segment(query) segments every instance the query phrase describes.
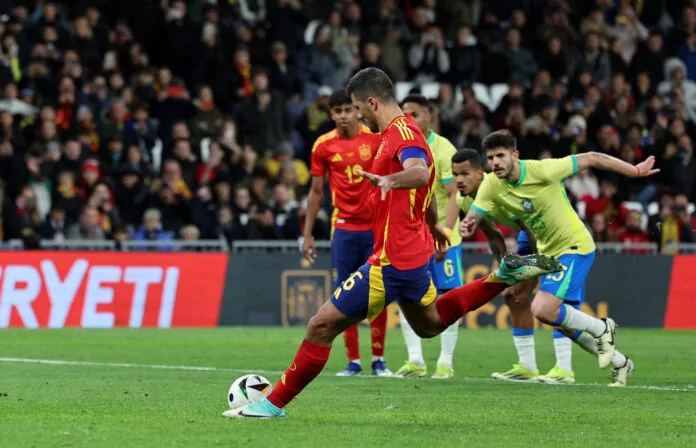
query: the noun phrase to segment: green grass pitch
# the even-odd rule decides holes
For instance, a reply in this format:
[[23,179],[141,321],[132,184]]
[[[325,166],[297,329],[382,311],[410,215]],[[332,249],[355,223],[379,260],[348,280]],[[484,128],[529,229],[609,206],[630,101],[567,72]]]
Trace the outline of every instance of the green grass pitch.
[[[457,379],[447,381],[376,378],[338,378],[332,375],[345,365],[343,342],[339,339],[324,373],[287,410],[288,418],[282,421],[230,420],[221,417],[229,384],[245,370],[260,372],[274,383],[292,358],[303,334],[303,329],[255,328],[201,330],[0,330],[0,447],[210,447],[214,446],[265,447],[442,447],[683,446],[696,446],[696,332],[618,329],[617,345],[635,360],[637,369],[627,389],[612,389],[601,385],[608,383],[610,369],[599,371],[595,359],[574,347],[574,366],[579,385],[569,386],[495,382],[488,379],[492,371],[508,369],[516,357],[509,332],[496,330],[461,331],[455,361]],[[392,329],[387,336],[387,365],[395,371],[406,356],[400,332]],[[551,331],[539,331],[536,337],[539,367],[544,371],[553,365]],[[439,348],[439,339],[425,342],[425,352],[432,372]],[[361,327],[363,363],[369,365],[369,330]],[[25,363],[10,358],[76,361],[72,365]],[[209,370],[154,368],[145,365],[215,367]]]

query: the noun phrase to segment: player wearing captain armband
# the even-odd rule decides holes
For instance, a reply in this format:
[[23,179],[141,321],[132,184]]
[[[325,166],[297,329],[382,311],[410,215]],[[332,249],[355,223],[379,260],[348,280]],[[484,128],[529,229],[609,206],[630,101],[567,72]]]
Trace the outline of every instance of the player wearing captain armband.
[[481,279],[450,291],[438,298],[428,267],[436,250],[444,255],[449,245],[449,237],[438,223],[437,208],[432,200],[435,175],[435,163],[424,136],[412,118],[405,116],[396,100],[393,84],[383,71],[375,68],[365,68],[352,77],[346,89],[372,131],[381,133],[382,142],[374,159],[371,172],[356,171],[374,185],[366,199],[372,212],[373,251],[367,262],[348,277],[310,320],[304,340],[289,366],[266,399],[223,413],[227,417],[272,419],[285,417],[285,408],[323,369],[329,357],[333,340],[344,331],[366,318],[372,322],[390,302],[397,302],[414,331],[421,337],[434,337],[456,322],[469,311],[474,310],[491,300],[508,286],[544,274],[561,271],[560,262],[541,254],[524,258],[512,254],[504,257],[498,270]]
[[[435,167],[434,194],[440,224],[449,235],[451,246],[447,251],[442,260],[431,260],[430,271],[439,296],[463,284],[461,238],[459,234],[459,209],[456,203],[456,189],[451,169],[451,158],[456,152],[455,148],[447,139],[430,130],[431,114],[429,101],[423,95],[413,94],[407,96],[402,102],[402,108],[405,114],[410,115],[426,137],[426,141],[433,156]],[[421,340],[400,311],[400,324],[408,352],[408,361],[395,373],[399,377],[423,377],[427,375],[427,368],[424,360]],[[441,348],[435,371],[432,378],[437,379],[445,379],[454,377],[453,358],[458,336],[459,322],[456,322],[440,335]]]
[[[303,233],[302,250],[308,262],[313,263],[316,257],[316,251],[312,233],[324,192],[325,175],[329,174],[329,185],[333,210],[332,219],[332,265],[333,284],[334,290],[366,261],[372,252],[373,242],[371,213],[366,198],[371,188],[371,184],[358,174],[358,170],[370,170],[375,155],[382,140],[381,135],[372,133],[367,127],[359,123],[357,111],[344,89],[332,94],[329,99],[331,117],[337,128],[319,137],[313,145],[311,159],[312,185],[308,199],[307,218]],[[392,376],[383,359],[386,334],[387,314],[385,309],[371,322],[372,354],[371,372],[377,376]],[[344,341],[347,349],[348,365],[338,376],[354,376],[362,373],[362,366],[359,348],[358,329],[357,325],[344,331]]]
[[[539,252],[557,257],[563,265],[563,272],[545,275],[531,306],[532,314],[541,321],[558,328],[559,332],[569,337],[587,351],[597,356],[600,369],[613,365],[612,386],[624,386],[634,367],[633,362],[615,349],[615,322],[610,318],[600,319],[587,315],[579,309],[585,294],[585,280],[594,259],[595,248],[593,240],[586,227],[568,201],[561,181],[583,169],[590,168],[612,171],[631,177],[646,177],[660,171],[653,169],[655,160],[652,156],[635,166],[604,154],[593,152],[570,156],[561,159],[531,160],[527,161],[519,160],[515,138],[506,130],[493,132],[483,140],[483,147],[494,176],[487,176],[477,191],[475,200],[461,225],[462,237],[470,237],[483,218],[496,209],[501,209],[521,220],[535,238]],[[574,378],[572,371],[557,365],[563,372],[551,370],[550,375]],[[542,380],[561,382],[557,377]]]

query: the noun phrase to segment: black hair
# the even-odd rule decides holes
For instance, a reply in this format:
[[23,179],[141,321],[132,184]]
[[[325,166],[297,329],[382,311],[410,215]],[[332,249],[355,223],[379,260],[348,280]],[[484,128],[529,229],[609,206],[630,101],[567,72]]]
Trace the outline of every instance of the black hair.
[[352,101],[346,90],[342,89],[337,91],[330,95],[328,102],[329,108],[332,109],[335,107],[338,107],[346,105],[352,105]]
[[454,163],[459,163],[470,162],[471,166],[476,169],[481,169],[482,165],[481,156],[478,151],[469,148],[465,148],[457,151],[452,157],[451,162]]
[[396,102],[395,89],[393,83],[385,72],[379,69],[373,67],[369,67],[358,71],[349,81],[346,90],[349,96],[353,96],[359,100],[364,101],[369,97],[374,97],[386,102]]
[[512,151],[516,150],[516,139],[507,129],[503,129],[493,132],[485,137],[482,142],[482,146],[484,151],[491,149],[502,147]]
[[429,110],[430,110],[430,103],[422,94],[413,93],[406,96],[402,102],[402,105],[406,103],[414,103],[419,105]]

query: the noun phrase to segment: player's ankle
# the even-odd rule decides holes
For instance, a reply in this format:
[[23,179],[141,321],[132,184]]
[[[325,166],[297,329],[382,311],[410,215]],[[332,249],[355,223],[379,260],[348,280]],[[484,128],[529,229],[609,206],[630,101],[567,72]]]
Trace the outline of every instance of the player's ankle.
[[383,356],[379,356],[373,355],[372,358],[372,362],[375,362],[379,361],[384,362],[384,358]]
[[360,365],[361,365],[361,360],[359,359],[349,359],[350,364],[351,363],[354,363]]

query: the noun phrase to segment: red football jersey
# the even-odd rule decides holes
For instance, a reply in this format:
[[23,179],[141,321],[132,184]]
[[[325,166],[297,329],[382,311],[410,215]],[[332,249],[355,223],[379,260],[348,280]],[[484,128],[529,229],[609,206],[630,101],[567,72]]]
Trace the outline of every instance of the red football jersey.
[[329,185],[332,195],[332,203],[333,209],[332,224],[335,228],[352,231],[367,231],[372,229],[372,214],[366,199],[372,185],[362,177],[357,175],[356,171],[361,169],[370,173],[374,157],[382,140],[380,135],[371,133],[366,126],[360,125],[359,133],[353,139],[341,139],[336,129],[317,138],[312,150],[310,171],[313,176],[325,176],[328,168],[329,176]]
[[428,160],[429,181],[427,186],[412,190],[394,189],[389,191],[385,200],[382,201],[380,188],[374,186],[370,193],[369,201],[373,214],[374,251],[368,261],[370,265],[379,266],[392,265],[400,270],[414,269],[427,264],[434,253],[434,240],[425,221],[426,213],[432,199],[435,174],[433,156],[422,133],[410,116],[396,118],[382,133],[382,143],[373,163],[372,172],[383,177],[403,170],[400,160],[401,151],[410,147],[416,147],[424,150]]

